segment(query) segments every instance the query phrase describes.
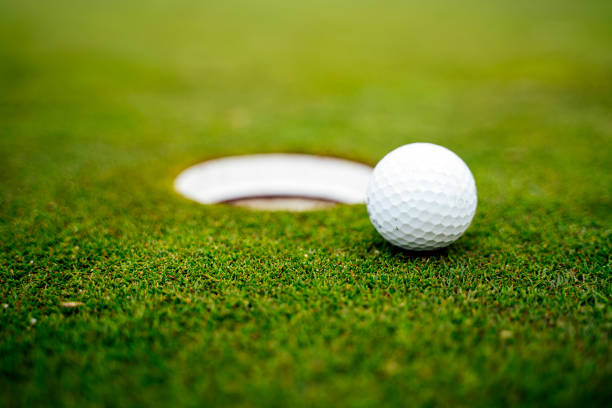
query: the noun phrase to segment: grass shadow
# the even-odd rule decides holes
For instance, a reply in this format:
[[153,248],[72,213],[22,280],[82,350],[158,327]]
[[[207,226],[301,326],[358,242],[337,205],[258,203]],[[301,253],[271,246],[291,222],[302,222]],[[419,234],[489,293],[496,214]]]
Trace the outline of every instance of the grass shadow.
[[407,260],[430,259],[436,260],[446,258],[448,257],[448,247],[427,251],[417,251],[404,249],[394,245],[385,240],[378,234],[374,232],[375,236],[371,240],[370,248],[389,255],[395,258],[399,258]]

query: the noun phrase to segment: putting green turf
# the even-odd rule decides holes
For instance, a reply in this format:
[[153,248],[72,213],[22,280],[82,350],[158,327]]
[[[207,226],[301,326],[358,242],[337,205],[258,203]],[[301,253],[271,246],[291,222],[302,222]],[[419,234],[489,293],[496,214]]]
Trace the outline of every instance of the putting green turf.
[[[610,264],[612,216],[612,7],[609,1],[428,2],[421,4],[393,1],[282,2],[108,1],[101,2],[20,0],[0,4],[0,406],[220,406],[335,406],[420,405],[476,406],[521,405],[606,405],[612,397],[612,280]],[[375,164],[387,151],[415,140],[446,145],[465,159],[476,177],[480,200],[477,215],[466,235],[444,252],[410,255],[386,244],[369,223],[364,205],[342,206],[311,213],[263,213],[223,206],[201,206],[173,192],[173,178],[184,168],[206,158],[245,153],[287,151],[335,155]],[[64,307],[63,302],[83,302],[79,307]]]

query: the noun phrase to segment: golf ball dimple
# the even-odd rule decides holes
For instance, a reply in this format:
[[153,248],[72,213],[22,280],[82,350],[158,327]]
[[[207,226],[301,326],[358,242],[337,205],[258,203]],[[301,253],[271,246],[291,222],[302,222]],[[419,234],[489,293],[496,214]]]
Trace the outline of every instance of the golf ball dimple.
[[388,154],[376,165],[369,181],[366,196],[366,205],[371,222],[379,233],[392,244],[408,250],[432,250],[447,246],[458,239],[469,226],[475,214],[477,203],[477,191],[473,176],[467,165],[453,152],[441,146],[428,143],[414,143],[399,147]]

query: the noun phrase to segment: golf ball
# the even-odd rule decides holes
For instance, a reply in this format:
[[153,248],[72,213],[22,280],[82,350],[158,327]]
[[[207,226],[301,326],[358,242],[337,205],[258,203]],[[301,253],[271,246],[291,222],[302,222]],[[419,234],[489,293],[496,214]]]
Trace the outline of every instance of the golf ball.
[[392,244],[408,250],[431,250],[447,246],[458,239],[469,226],[474,216],[477,204],[477,191],[473,176],[467,165],[453,152],[441,146],[427,143],[414,143],[399,147],[388,154],[376,165],[369,181],[366,198],[366,205],[370,219],[377,231]]

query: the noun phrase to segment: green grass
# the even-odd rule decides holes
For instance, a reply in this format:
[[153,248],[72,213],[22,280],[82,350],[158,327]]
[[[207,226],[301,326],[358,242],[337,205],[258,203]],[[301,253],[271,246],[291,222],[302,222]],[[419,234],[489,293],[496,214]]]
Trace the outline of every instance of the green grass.
[[[604,406],[612,397],[612,278],[610,264],[612,232],[612,7],[610,1],[420,2],[380,1],[287,2],[103,1],[10,1],[0,3],[0,340],[0,405],[9,406],[463,406]],[[223,206],[200,206],[173,192],[172,180],[184,168],[206,158],[242,153],[283,151],[330,154],[375,164],[387,151],[413,141],[437,142],[454,150],[471,166],[479,191],[479,209],[466,235],[445,251],[412,255],[387,245],[369,223],[364,206],[340,206],[312,213],[263,213]],[[75,309],[61,306],[67,300],[84,303]]]

